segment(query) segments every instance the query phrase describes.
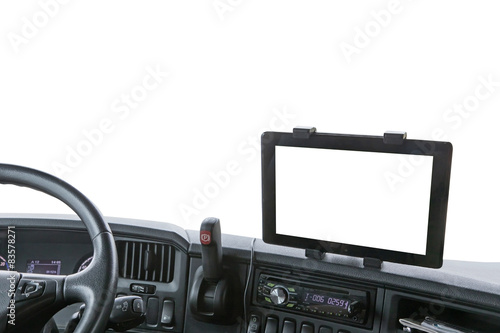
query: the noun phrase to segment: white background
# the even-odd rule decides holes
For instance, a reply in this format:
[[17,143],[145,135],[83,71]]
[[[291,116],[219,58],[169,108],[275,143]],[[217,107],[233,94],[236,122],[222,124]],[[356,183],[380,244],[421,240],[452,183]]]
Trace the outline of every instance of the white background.
[[[499,2],[495,1],[401,1],[392,5],[390,1],[265,1],[261,0],[181,1],[68,1],[64,4],[50,0],[1,2],[0,8],[0,161],[33,167],[59,175],[91,198],[105,215],[166,221],[196,230],[205,216],[221,217],[223,232],[261,237],[260,170],[259,152],[254,145],[263,129],[291,130],[295,125],[313,125],[323,132],[381,135],[385,130],[407,130],[409,138],[430,139],[443,136],[454,144],[454,151],[445,254],[445,258],[484,261],[500,261],[498,194],[498,133],[500,98]],[[31,191],[4,186],[0,192],[0,212],[68,212],[62,205]],[[139,89],[150,69],[169,73],[141,102],[127,109],[120,99]],[[73,160],[74,166],[58,173],[54,166],[66,164],[70,151],[86,146],[86,156]],[[95,143],[87,147],[84,132],[91,133],[104,121],[107,133],[94,136]],[[471,102],[474,110],[458,114],[452,108]],[[213,174],[219,174],[219,185],[213,186]],[[212,197],[199,198],[206,188]],[[497,84],[483,85],[489,79]],[[224,177],[228,164],[231,173]],[[354,52],[347,56],[342,49]]]

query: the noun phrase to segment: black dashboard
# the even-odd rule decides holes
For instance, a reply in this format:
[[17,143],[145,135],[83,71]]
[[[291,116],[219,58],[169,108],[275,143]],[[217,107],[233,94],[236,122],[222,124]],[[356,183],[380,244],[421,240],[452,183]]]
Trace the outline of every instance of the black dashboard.
[[[480,332],[500,332],[500,263],[473,263],[446,261],[443,268],[437,270],[389,263],[384,263],[381,269],[363,267],[361,259],[329,254],[322,260],[306,258],[302,250],[266,244],[258,239],[227,235],[222,236],[224,271],[232,276],[236,290],[231,298],[235,315],[230,321],[219,321],[199,314],[202,305],[190,304],[197,275],[202,267],[199,231],[186,231],[172,224],[135,220],[108,218],[108,222],[114,234],[119,257],[119,277],[117,295],[138,295],[143,299],[146,309],[145,322],[130,332],[196,332],[331,333],[404,332],[398,319],[431,316]],[[72,216],[25,216],[1,215],[0,222],[2,232],[0,248],[6,250],[7,226],[16,224],[16,267],[19,272],[30,271],[48,273],[71,274],[86,268],[92,255],[92,245],[83,224]],[[60,311],[54,318],[61,333],[72,314],[78,310],[77,304]]]

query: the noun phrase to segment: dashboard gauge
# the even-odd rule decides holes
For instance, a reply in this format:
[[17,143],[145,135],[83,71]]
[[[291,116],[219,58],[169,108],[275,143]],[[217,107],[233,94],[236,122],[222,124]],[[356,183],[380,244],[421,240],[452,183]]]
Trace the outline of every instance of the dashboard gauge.
[[77,265],[76,272],[80,272],[84,270],[91,264],[93,257],[94,256],[88,255],[78,262],[80,263],[78,264]]
[[7,260],[5,260],[3,256],[0,256],[0,270],[7,270],[7,271],[9,270],[9,266]]

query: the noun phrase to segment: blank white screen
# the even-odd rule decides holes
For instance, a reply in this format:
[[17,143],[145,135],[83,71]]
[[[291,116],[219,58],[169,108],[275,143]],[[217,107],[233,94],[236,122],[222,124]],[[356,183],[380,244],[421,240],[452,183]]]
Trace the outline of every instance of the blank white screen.
[[417,254],[425,254],[426,247],[432,168],[433,157],[412,155],[305,148],[276,146],[276,230],[278,234],[294,236],[354,245],[364,246]]

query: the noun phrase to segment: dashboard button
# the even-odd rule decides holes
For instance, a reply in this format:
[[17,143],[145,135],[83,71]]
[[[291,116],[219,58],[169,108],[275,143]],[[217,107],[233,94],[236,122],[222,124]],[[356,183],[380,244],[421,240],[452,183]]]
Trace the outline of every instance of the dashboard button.
[[158,322],[159,306],[159,302],[158,298],[154,297],[150,297],[148,300],[147,304],[146,319],[146,323],[151,326],[156,326]]
[[283,324],[283,326],[282,333],[295,333],[296,327],[295,322],[294,322],[290,320],[285,320]]
[[302,324],[301,330],[300,333],[314,333],[314,326],[310,324]]
[[267,317],[265,329],[264,333],[278,333],[278,319],[277,319],[273,317]]
[[174,314],[174,307],[175,309],[174,302],[171,300],[165,300],[163,303],[162,313],[161,320],[161,324],[167,326],[171,326],[173,322]]
[[252,314],[250,317],[249,325],[248,326],[247,333],[259,333],[260,331],[260,318],[258,315]]
[[320,326],[319,333],[333,333],[333,330],[332,329],[328,327],[322,326],[321,328]]
[[132,308],[133,312],[138,313],[143,313],[144,311],[144,307],[143,300],[141,299],[136,299],[133,301],[133,305]]
[[131,284],[130,287],[130,291],[135,293],[146,294],[154,294],[156,289],[157,288],[153,285],[141,284]]
[[132,292],[141,293],[145,293],[145,288],[143,286],[139,285],[131,285],[130,289],[131,289]]

